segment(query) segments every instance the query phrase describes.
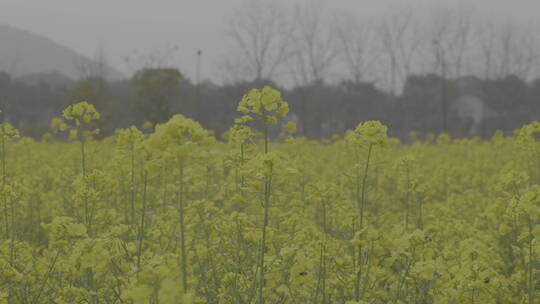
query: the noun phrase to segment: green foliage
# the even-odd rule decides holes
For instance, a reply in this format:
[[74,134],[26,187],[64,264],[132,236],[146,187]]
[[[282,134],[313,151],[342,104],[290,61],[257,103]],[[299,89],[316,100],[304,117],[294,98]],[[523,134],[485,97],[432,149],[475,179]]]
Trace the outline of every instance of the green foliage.
[[185,80],[178,70],[174,69],[145,69],[136,73],[131,80],[131,84],[134,90],[134,100],[132,109],[136,124],[141,125],[147,121],[154,123],[160,123],[164,122],[175,113],[181,92],[181,83]]

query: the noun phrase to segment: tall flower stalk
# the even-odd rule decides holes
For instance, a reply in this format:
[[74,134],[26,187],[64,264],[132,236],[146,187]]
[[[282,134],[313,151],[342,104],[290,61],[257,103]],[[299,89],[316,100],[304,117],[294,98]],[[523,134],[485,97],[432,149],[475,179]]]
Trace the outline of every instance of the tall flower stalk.
[[[87,142],[95,135],[99,133],[99,129],[95,128],[93,122],[99,119],[100,115],[92,104],[84,101],[70,105],[67,108],[63,110],[63,117],[66,123],[60,122],[59,130],[66,130],[69,128],[68,124],[72,124],[70,131],[70,138],[79,142],[80,143],[82,180],[84,180],[87,174],[86,147]],[[83,198],[84,204],[84,222],[87,226],[88,232],[90,235],[91,214],[88,202],[88,197],[86,193]]]
[[135,213],[136,189],[136,178],[137,164],[139,160],[143,141],[145,137],[144,133],[134,126],[129,127],[131,128],[119,130],[116,133],[117,147],[122,154],[126,154],[129,161],[129,199],[130,203],[129,212],[126,208],[126,217],[130,225],[133,227],[137,226]]
[[[387,143],[387,127],[376,121],[368,121],[359,124],[354,130],[348,133],[345,139],[353,148],[355,157],[355,173],[356,185],[355,198],[357,203],[358,213],[357,221],[359,227],[353,227],[353,231],[357,231],[363,233],[365,226],[364,221],[365,215],[366,195],[368,174],[372,157],[374,147],[385,147]],[[353,251],[355,256],[353,265],[355,274],[354,287],[355,300],[360,301],[362,297],[361,283],[362,281],[362,269],[364,262],[364,249],[361,242],[357,249]],[[360,152],[367,149],[364,163],[362,169],[362,160]]]
[[16,139],[19,137],[19,133],[17,129],[13,128],[9,123],[3,122],[3,115],[1,112],[2,118],[0,133],[1,141],[0,149],[2,166],[2,188],[1,190],[3,206],[5,227],[5,235],[6,239],[9,239],[9,264],[13,266],[15,258],[15,252],[16,232],[15,225],[16,221],[15,204],[13,197],[9,197],[10,201],[8,205],[8,197],[13,191],[8,184],[7,177],[7,143]]
[[156,157],[161,158],[157,161],[163,166],[173,165],[177,170],[177,205],[179,217],[180,239],[180,264],[182,287],[183,292],[188,292],[189,284],[189,277],[188,256],[186,240],[187,236],[186,227],[186,209],[188,200],[186,187],[185,172],[191,164],[197,162],[200,154],[198,152],[200,148],[206,147],[212,145],[215,141],[208,131],[202,128],[200,124],[179,114],[174,116],[167,122],[163,124],[157,125],[155,133],[151,135],[145,143],[146,149],[156,152]]
[[239,124],[244,124],[253,121],[261,121],[263,132],[263,161],[264,165],[263,190],[263,200],[262,205],[264,210],[258,263],[257,267],[258,275],[257,303],[262,304],[265,302],[264,294],[265,278],[265,256],[267,244],[267,232],[270,216],[270,209],[272,188],[273,162],[272,158],[268,156],[269,152],[269,134],[271,126],[277,124],[279,118],[283,118],[289,111],[288,103],[282,99],[280,92],[268,86],[261,89],[253,89],[245,95],[239,103],[237,110],[245,114],[244,116],[234,121]]

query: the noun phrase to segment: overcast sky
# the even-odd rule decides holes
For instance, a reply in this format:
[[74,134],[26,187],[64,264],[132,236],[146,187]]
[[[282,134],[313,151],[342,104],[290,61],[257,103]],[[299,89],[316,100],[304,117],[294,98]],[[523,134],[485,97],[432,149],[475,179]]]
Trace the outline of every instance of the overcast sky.
[[[125,56],[132,55],[136,51],[143,54],[177,45],[179,49],[176,62],[181,71],[192,77],[196,65],[195,61],[197,48],[203,49],[203,78],[210,78],[217,73],[216,65],[224,55],[224,16],[233,8],[241,4],[243,0],[96,0],[89,1],[73,0],[0,0],[0,23],[11,25],[48,37],[55,41],[90,57],[94,56],[101,41],[104,45],[109,63],[128,74],[132,72],[124,60]],[[477,12],[502,18],[539,18],[540,0],[325,0],[325,5],[330,10],[344,10],[360,14],[378,14],[390,10],[392,6],[407,4],[418,6],[440,4],[448,6],[463,5],[474,7]]]

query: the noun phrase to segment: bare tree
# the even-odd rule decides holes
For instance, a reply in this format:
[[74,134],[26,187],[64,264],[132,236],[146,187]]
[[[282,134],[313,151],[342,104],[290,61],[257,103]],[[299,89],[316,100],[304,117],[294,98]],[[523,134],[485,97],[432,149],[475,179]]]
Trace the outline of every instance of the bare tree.
[[410,10],[396,10],[394,13],[382,19],[382,23],[379,28],[381,40],[381,52],[385,55],[388,66],[389,79],[391,92],[397,93],[397,89],[398,83],[403,83],[408,75],[412,74],[411,73],[415,58],[418,52],[420,44],[419,25],[412,11]]
[[495,58],[495,48],[497,36],[497,30],[495,25],[491,19],[487,19],[482,21],[477,25],[475,39],[478,43],[477,48],[477,54],[478,60],[481,64],[479,68],[479,74],[486,80],[492,78],[494,73],[493,63]]
[[447,64],[444,46],[441,45],[441,41],[436,39],[432,41],[435,56],[436,57],[436,61],[441,68],[440,76],[441,90],[441,95],[442,131],[447,132],[448,109],[447,94]]
[[359,83],[368,79],[372,80],[376,79],[374,67],[381,54],[376,50],[378,38],[372,20],[360,20],[355,16],[349,13],[342,13],[336,19],[336,35],[341,49],[340,54],[354,82]]
[[[494,51],[496,43],[496,29],[495,25],[491,19],[486,19],[477,24],[475,34],[475,40],[479,43],[476,45],[477,49],[477,60],[480,64],[478,72],[484,80],[482,89],[484,98],[487,97],[489,88],[486,82],[487,80],[492,78],[494,72],[493,65],[495,52]],[[481,118],[480,133],[483,139],[486,137],[487,129],[486,115],[487,109],[486,100],[484,100],[481,107]]]
[[228,18],[228,26],[227,33],[232,39],[234,43],[235,52],[232,53],[237,56],[230,56],[227,60],[229,65],[235,65],[239,66],[241,71],[243,70],[247,77],[255,80],[266,79],[270,79],[275,75],[276,71],[283,62],[286,56],[292,35],[292,29],[293,25],[290,13],[281,3],[276,1],[251,0],[246,1],[233,12]]
[[[472,50],[472,41],[474,30],[472,19],[473,13],[471,10],[464,7],[457,8],[438,8],[431,13],[432,19],[427,21],[425,28],[427,30],[425,44],[427,51],[432,53],[435,60],[433,70],[435,71],[443,69],[443,65],[445,65],[446,71],[445,76],[456,78],[463,76],[467,60],[471,58]],[[437,43],[436,47],[433,42]]]
[[312,1],[296,6],[295,11],[296,29],[294,39],[294,53],[291,65],[294,79],[297,84],[304,84],[322,83],[329,75],[339,51],[333,29],[328,24],[329,19],[325,18],[323,7],[321,1]]
[[431,17],[425,25],[426,32],[425,49],[433,55],[434,61],[433,70],[435,73],[439,72],[440,78],[440,82],[442,125],[442,131],[448,131],[448,105],[447,78],[460,78],[463,74],[464,68],[470,66],[465,64],[471,55],[473,32],[472,11],[463,7],[457,8],[438,8],[432,12]]
[[97,46],[95,54],[91,60],[85,61],[75,62],[75,66],[78,72],[80,79],[87,79],[92,78],[106,80],[109,75],[107,54],[104,42],[100,41]]
[[528,80],[537,75],[535,69],[538,66],[540,57],[540,37],[537,33],[536,27],[531,24],[520,24],[517,22],[498,23],[492,19],[484,19],[478,24],[475,39],[478,43],[477,57],[481,63],[480,74],[486,79],[499,79],[509,75],[514,75],[524,80]]
[[495,73],[496,77],[503,77],[509,75],[515,75],[522,79],[527,80],[531,75],[532,70],[538,59],[538,38],[532,28],[528,26],[521,26],[515,23],[508,22],[500,26],[497,32],[498,36],[495,47],[496,60],[495,65],[496,68]]
[[156,69],[163,68],[168,68],[178,66],[178,57],[179,47],[176,45],[169,45],[162,49],[155,49],[150,51],[146,53],[141,53],[136,50],[130,55],[125,57],[124,60],[127,66],[134,72],[145,69],[156,68]]

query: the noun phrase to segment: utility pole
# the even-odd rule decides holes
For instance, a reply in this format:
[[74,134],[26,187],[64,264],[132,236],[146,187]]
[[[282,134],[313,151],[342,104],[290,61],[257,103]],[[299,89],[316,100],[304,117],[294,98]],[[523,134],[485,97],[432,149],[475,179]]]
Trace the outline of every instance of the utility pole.
[[202,50],[200,49],[196,52],[197,56],[196,78],[197,83],[196,86],[196,112],[195,117],[196,115],[196,119],[200,124],[201,116],[201,103],[200,84],[201,64]]
[[447,110],[447,95],[446,72],[446,64],[444,51],[440,44],[439,40],[434,40],[433,43],[434,44],[436,57],[438,62],[441,67],[441,95],[442,117],[442,131],[446,133],[448,129],[447,128],[447,115],[448,117]]

